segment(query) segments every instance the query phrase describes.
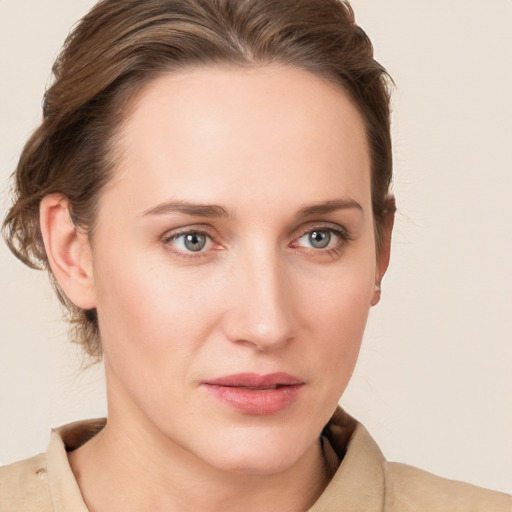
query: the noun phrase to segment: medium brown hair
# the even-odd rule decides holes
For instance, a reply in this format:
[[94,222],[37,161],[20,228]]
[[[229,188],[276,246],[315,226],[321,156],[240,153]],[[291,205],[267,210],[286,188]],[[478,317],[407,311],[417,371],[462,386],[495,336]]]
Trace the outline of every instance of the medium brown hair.
[[387,211],[395,207],[389,192],[392,173],[389,100],[389,78],[383,67],[374,60],[372,44],[362,29],[355,23],[353,11],[347,2],[339,0],[102,0],[84,17],[68,37],[53,69],[54,82],[45,95],[42,122],[25,145],[14,175],[14,202],[5,219],[3,229],[8,246],[18,258],[33,268],[47,268],[59,298],[69,312],[74,338],[93,358],[102,356],[96,310],[82,310],[70,302],[60,288],[49,267],[39,225],[39,203],[49,193],[61,193],[68,197],[73,223],[92,237],[99,194],[115,169],[114,138],[134,97],[146,84],[161,74],[193,66],[228,64],[239,66],[258,66],[274,63],[297,66],[338,85],[347,93],[364,119],[372,163],[372,201],[378,250]]

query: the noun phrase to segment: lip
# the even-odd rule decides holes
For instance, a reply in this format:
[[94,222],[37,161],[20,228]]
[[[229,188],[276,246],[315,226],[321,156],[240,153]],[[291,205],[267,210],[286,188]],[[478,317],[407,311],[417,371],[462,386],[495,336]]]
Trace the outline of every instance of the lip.
[[299,397],[300,392],[306,384],[303,380],[283,372],[262,375],[251,373],[243,373],[226,376],[202,382],[202,386],[213,396],[222,402],[243,413],[253,415],[268,415],[277,413],[291,406]]

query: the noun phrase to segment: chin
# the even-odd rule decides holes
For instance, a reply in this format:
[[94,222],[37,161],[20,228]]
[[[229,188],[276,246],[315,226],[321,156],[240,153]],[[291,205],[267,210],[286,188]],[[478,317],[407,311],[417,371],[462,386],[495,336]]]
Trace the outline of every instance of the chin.
[[278,428],[278,432],[265,430],[258,432],[251,428],[249,432],[237,432],[223,436],[219,439],[210,439],[210,444],[207,450],[202,450],[202,458],[211,465],[225,471],[246,474],[255,474],[263,475],[274,474],[285,471],[292,466],[312,447],[314,440],[298,439],[292,434]]
[[222,456],[211,462],[219,469],[229,472],[251,475],[268,475],[280,473],[285,471],[295,463],[299,457],[295,454],[281,453],[276,453],[276,451],[260,450],[256,450],[251,453],[244,451],[232,454]]

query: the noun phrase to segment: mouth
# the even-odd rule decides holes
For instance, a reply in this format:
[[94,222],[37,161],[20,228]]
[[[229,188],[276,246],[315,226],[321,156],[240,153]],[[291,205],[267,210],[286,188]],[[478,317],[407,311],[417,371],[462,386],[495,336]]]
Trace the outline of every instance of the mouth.
[[296,402],[305,384],[303,380],[282,372],[264,375],[260,375],[252,373],[247,373],[232,375],[206,381],[201,384],[210,394],[224,405],[245,414],[254,415],[267,415],[274,414],[288,408]]

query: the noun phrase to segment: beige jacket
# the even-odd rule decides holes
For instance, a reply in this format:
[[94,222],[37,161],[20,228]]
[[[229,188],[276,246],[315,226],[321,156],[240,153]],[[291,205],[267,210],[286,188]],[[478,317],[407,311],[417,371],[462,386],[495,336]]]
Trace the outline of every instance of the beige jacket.
[[[387,462],[378,447],[365,428],[339,408],[323,431],[337,455],[342,461],[333,478],[310,512],[472,512],[512,512],[512,497],[505,494],[490,491],[465,483],[444,479],[407,465]],[[0,512],[88,512],[81,496],[79,488],[69,465],[66,450],[75,449],[96,434],[105,425],[105,420],[93,420],[71,424],[52,431],[47,453],[0,468]]]

